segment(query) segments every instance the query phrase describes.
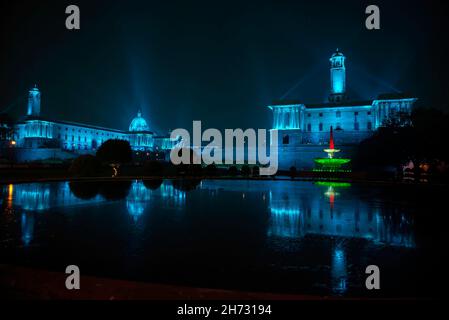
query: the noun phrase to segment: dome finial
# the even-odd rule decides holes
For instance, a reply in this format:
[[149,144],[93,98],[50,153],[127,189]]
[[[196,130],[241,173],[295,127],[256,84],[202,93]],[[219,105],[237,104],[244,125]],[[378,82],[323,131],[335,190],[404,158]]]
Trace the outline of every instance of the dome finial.
[[142,115],[141,108],[139,108],[138,111],[137,116],[140,118]]

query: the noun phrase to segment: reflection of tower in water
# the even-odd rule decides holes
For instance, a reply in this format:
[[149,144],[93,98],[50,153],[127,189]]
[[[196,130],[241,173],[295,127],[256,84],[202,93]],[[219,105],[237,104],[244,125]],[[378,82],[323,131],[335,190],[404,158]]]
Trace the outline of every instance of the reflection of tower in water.
[[347,289],[346,282],[347,284],[347,263],[345,253],[343,249],[337,244],[333,250],[332,254],[331,269],[331,286],[334,293],[339,294],[343,294]]
[[24,246],[28,246],[31,242],[33,240],[34,234],[34,213],[27,212],[23,212],[21,216],[21,230],[22,236],[21,238]]

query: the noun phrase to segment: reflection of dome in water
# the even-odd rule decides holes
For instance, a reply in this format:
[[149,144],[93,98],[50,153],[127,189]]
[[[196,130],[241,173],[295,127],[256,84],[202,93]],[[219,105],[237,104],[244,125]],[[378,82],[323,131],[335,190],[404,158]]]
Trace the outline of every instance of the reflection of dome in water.
[[136,132],[145,131],[149,131],[149,127],[146,121],[142,116],[141,112],[139,109],[137,116],[132,121],[129,127],[129,131]]
[[132,217],[134,221],[137,221],[142,214],[144,213],[147,203],[150,199],[150,195],[151,191],[147,189],[144,185],[142,181],[135,181],[132,185],[130,192],[127,198],[126,204],[128,212]]
[[127,208],[128,212],[132,217],[134,221],[137,221],[139,218],[144,212],[146,205],[144,202],[130,201],[128,199],[127,204]]

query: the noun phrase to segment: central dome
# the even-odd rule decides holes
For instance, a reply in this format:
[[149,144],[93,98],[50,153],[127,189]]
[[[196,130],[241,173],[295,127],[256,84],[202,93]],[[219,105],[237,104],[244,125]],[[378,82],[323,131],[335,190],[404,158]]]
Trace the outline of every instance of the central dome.
[[149,131],[149,127],[146,121],[142,116],[141,112],[139,109],[137,116],[132,121],[129,127],[129,131],[135,132],[148,131]]

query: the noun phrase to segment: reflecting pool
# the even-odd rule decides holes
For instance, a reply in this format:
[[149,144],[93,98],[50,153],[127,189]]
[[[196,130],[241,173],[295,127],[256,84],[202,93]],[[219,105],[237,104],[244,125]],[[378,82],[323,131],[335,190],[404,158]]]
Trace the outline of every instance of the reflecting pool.
[[[84,274],[121,279],[201,287],[286,293],[356,296],[409,297],[425,297],[434,295],[439,276],[437,271],[445,255],[445,218],[437,211],[432,209],[444,204],[445,190],[413,186],[368,186],[329,182],[217,180],[145,180],[141,181],[34,183],[1,186],[0,247],[0,263],[43,268],[60,272],[69,264],[78,265]],[[366,267],[372,264],[379,266],[381,273],[381,290],[374,292],[365,289]]]

